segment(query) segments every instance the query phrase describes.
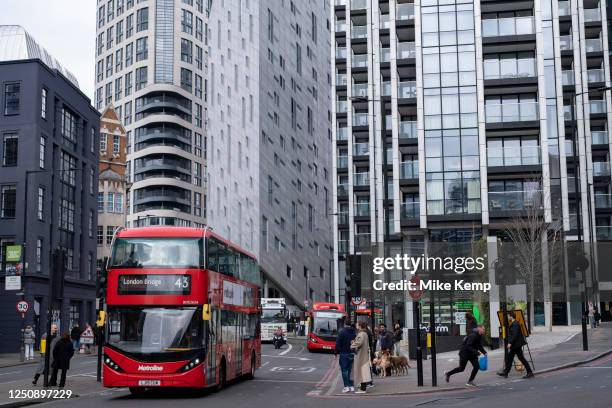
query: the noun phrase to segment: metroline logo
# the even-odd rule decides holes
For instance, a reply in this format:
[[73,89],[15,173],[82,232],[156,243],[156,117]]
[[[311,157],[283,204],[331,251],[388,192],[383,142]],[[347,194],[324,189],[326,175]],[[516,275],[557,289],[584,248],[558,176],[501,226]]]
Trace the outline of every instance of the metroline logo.
[[163,371],[163,367],[162,366],[152,365],[139,365],[138,367],[138,371],[154,371],[156,372]]

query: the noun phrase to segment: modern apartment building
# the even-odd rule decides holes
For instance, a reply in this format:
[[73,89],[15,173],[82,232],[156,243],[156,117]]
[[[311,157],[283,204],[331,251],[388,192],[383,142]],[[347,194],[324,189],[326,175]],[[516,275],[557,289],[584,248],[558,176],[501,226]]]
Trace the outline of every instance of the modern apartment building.
[[[70,329],[74,323],[82,324],[93,319],[95,310],[95,227],[97,223],[96,196],[98,181],[98,150],[99,114],[91,105],[90,99],[80,90],[74,76],[64,68],[20,26],[0,26],[0,311],[2,315],[2,335],[0,339],[0,353],[14,353],[20,350],[20,331],[23,324],[32,324],[39,340],[47,325],[47,316],[51,254],[58,249],[64,250],[67,256],[67,266],[62,303],[54,305],[54,319],[62,331]],[[15,303],[21,299],[26,300],[31,307],[23,319],[15,310]]]
[[209,24],[209,87],[207,139],[208,190],[207,223],[218,232],[257,255],[264,277],[264,297],[286,297],[290,305],[301,307],[310,302],[328,300],[332,294],[331,261],[332,257],[331,202],[331,168],[330,41],[330,4],[321,0],[292,1],[219,0],[212,2]]
[[205,101],[206,53],[205,35],[207,20],[207,10],[204,0],[98,0],[96,51],[96,81],[95,104],[99,111],[112,103],[126,131],[127,143],[127,175],[132,187],[126,199],[128,226],[157,225],[185,225],[200,226],[204,224],[206,205],[204,172],[205,166],[204,125],[206,113]]
[[112,239],[117,228],[126,226],[126,205],[125,198],[129,190],[126,171],[126,133],[111,103],[102,113],[100,122],[99,167],[99,177],[97,199],[98,222],[96,235],[97,245],[97,269],[99,270],[102,266],[103,259],[110,256]]
[[[600,242],[612,240],[609,124],[612,119],[610,77],[608,18],[604,2],[581,0],[564,1],[552,0],[517,1],[503,0],[335,0],[331,14],[333,53],[334,190],[334,228],[335,300],[344,303],[344,278],[351,255],[369,252],[373,243],[404,242],[421,252],[429,245],[441,242],[466,243],[485,238],[488,246],[490,267],[494,264],[497,245],[509,220],[536,207],[551,228],[559,227],[564,241]],[[563,283],[549,289],[563,301],[536,303],[536,324],[577,324],[581,319],[580,303],[564,300],[578,295],[578,285],[569,285],[570,277],[561,269],[550,273],[566,275]],[[597,302],[599,293],[612,290],[612,275],[597,266],[596,253],[586,281],[592,301]],[[412,328],[412,302],[393,308],[393,321],[401,319]],[[443,324],[451,324],[452,299],[439,311]],[[491,314],[492,329],[495,334],[497,317]],[[493,313],[500,304],[492,302],[490,308]]]

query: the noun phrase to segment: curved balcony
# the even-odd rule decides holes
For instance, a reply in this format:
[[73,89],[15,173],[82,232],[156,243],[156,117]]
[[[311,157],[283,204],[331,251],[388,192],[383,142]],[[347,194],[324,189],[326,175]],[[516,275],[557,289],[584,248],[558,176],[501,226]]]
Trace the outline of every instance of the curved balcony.
[[189,121],[191,120],[192,110],[191,101],[177,94],[166,92],[154,92],[136,99],[135,108],[136,119],[138,120],[143,118],[152,114],[166,114],[175,115]]
[[143,173],[152,172],[180,173],[188,175],[191,175],[191,161],[174,155],[166,154],[157,154],[153,155],[147,156],[135,160],[135,164],[134,171],[136,175]]
[[152,186],[139,189],[136,190],[134,196],[134,202],[136,205],[149,203],[170,202],[190,206],[191,202],[191,191],[180,188],[167,186]]

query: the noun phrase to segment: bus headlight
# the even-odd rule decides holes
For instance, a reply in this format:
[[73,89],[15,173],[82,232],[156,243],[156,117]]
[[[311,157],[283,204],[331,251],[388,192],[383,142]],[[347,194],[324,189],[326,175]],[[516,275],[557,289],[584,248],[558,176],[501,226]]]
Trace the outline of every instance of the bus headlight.
[[201,357],[197,357],[193,359],[188,363],[180,369],[180,371],[185,372],[186,372],[194,368],[200,364],[203,363],[203,358]]
[[312,337],[309,337],[309,340],[313,343],[317,343],[317,342],[316,338]]
[[120,372],[122,371],[120,367],[109,357],[106,355],[104,355],[104,362],[107,366],[115,371]]

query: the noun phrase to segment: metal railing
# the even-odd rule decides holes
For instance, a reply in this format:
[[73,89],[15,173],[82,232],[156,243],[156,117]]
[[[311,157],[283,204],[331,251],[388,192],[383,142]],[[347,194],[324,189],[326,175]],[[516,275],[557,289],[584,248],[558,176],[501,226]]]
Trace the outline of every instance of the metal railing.
[[354,204],[354,216],[357,217],[366,217],[370,216],[370,203],[368,202],[358,202]]
[[384,96],[391,96],[392,94],[392,90],[391,81],[386,81],[381,83],[381,95]]
[[337,47],[336,50],[336,58],[339,59],[346,59],[347,55],[347,51],[345,47]]
[[369,172],[364,172],[360,173],[355,173],[354,176],[354,185],[357,186],[369,186],[370,182]]
[[337,156],[337,168],[340,169],[344,169],[348,168],[348,156]]
[[368,1],[366,0],[350,0],[350,9],[352,10],[356,10],[367,9]]
[[336,77],[336,85],[347,85],[347,74],[337,74]]
[[380,61],[381,63],[390,62],[391,58],[391,49],[389,48],[382,48],[381,46],[380,51]]
[[587,53],[592,52],[601,52],[603,49],[602,42],[601,38],[595,38],[591,39],[586,39],[585,42],[585,48]]
[[348,128],[344,127],[340,127],[336,128],[336,140],[348,140]]
[[380,14],[379,23],[380,24],[380,28],[385,29],[389,29],[390,27],[390,18],[389,14]]
[[366,54],[354,54],[353,53],[351,66],[354,68],[363,68],[368,66],[368,55]]
[[420,214],[420,207],[419,202],[415,202],[412,201],[408,202],[403,202],[401,205],[401,218],[408,219],[418,219]]
[[368,38],[367,26],[363,25],[353,25],[351,29],[351,38],[356,39]]
[[603,194],[599,193],[601,194],[595,194],[594,197],[595,204],[595,208],[612,208],[612,194]]
[[608,162],[593,162],[593,176],[609,176],[610,174],[610,163]]
[[486,103],[486,122],[489,123],[514,122],[525,121],[533,121],[538,120],[539,115],[538,112],[538,102],[535,101],[531,102],[509,103],[492,104],[490,103]]
[[[576,193],[576,184],[575,177],[573,176],[568,176],[567,179],[568,193]],[[578,187],[580,190],[580,182],[578,182]]]
[[352,119],[353,118],[352,122],[353,126],[367,126],[369,121],[368,120],[368,113],[353,113]]
[[[503,60],[485,60],[488,61],[496,61],[495,65],[491,62],[485,64],[485,79],[496,79],[519,78],[527,78],[536,76],[536,62],[534,58],[524,58],[518,59],[511,60],[507,59]],[[512,61],[512,67],[509,66],[509,61]]]
[[566,0],[560,0],[559,3],[559,15],[560,17],[569,16],[571,15],[571,8],[570,1]]
[[354,244],[356,248],[360,248],[363,249],[371,247],[372,242],[371,241],[371,234],[369,233],[359,233],[354,235]]
[[563,35],[559,37],[560,45],[560,50],[563,51],[572,50],[573,48],[573,39],[571,35]]
[[589,102],[590,114],[603,114],[607,112],[607,108],[606,101],[604,100],[590,100]]
[[346,4],[346,0],[334,0],[334,5],[337,6],[345,6]]
[[337,184],[337,192],[338,196],[347,196],[349,192],[349,187],[348,183]]
[[600,240],[605,241],[612,240],[612,226],[596,226],[596,234],[597,240]]
[[573,114],[573,110],[571,105],[564,105],[563,108],[564,116],[564,120],[573,120],[574,116]]
[[587,22],[597,22],[601,21],[602,17],[601,16],[601,12],[599,8],[594,8],[586,9],[585,7],[584,12],[584,21]]
[[403,81],[398,83],[398,97],[401,98],[415,98],[416,96],[416,81]]
[[418,162],[416,159],[411,161],[405,161],[400,163],[400,179],[418,179],[419,169]]
[[608,133],[607,131],[591,131],[591,137],[593,146],[594,145],[600,145],[609,144]]
[[345,32],[347,26],[346,21],[342,20],[343,21],[337,21],[335,25],[335,31],[338,32]]
[[540,158],[540,146],[518,146],[514,147],[491,147],[487,148],[488,166],[508,166],[531,165],[537,165],[541,163]]
[[348,253],[348,249],[349,241],[347,240],[338,240],[338,252],[344,254]]
[[336,112],[341,113],[346,113],[348,110],[348,102],[344,100],[340,100],[336,101]]
[[400,59],[415,58],[416,54],[416,49],[415,42],[397,42],[397,58]]
[[574,71],[570,69],[566,70],[562,70],[562,84],[563,86],[574,85],[575,81],[574,75]]
[[365,156],[369,155],[369,144],[367,143],[353,143],[353,154],[356,156]]
[[348,224],[349,217],[349,213],[345,211],[346,212],[338,212],[338,223],[341,224]]
[[357,84],[353,84],[352,89],[352,96],[355,97],[367,97],[368,95],[368,84],[366,83],[359,83]]
[[605,82],[605,74],[603,69],[588,69],[587,72],[587,79],[589,83]]
[[516,191],[490,192],[488,193],[489,203],[489,211],[514,211],[521,210],[538,209],[542,207],[541,202],[542,190],[530,190],[528,191]]
[[415,18],[414,9],[414,4],[412,3],[401,3],[396,5],[396,20],[410,20]]
[[523,17],[513,17],[494,19],[486,19],[482,20],[482,27],[483,37],[490,37],[514,35],[535,34],[533,16],[525,16]]
[[400,121],[399,126],[399,138],[404,139],[408,139],[417,138],[418,134],[417,125],[417,121]]

